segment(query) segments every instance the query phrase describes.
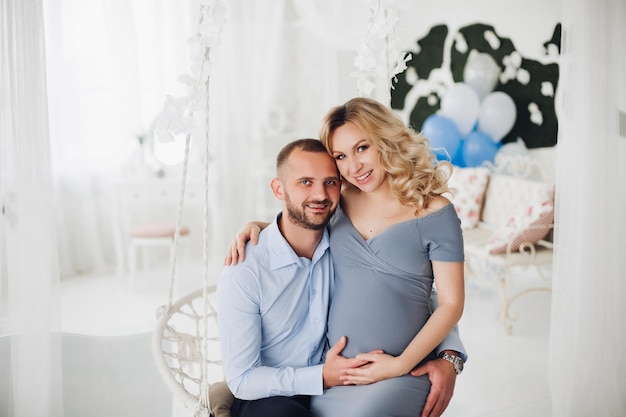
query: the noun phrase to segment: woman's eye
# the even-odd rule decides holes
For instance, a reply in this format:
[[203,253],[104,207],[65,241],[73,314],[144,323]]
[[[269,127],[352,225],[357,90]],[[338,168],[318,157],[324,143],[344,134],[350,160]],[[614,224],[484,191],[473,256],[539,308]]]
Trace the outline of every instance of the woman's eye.
[[368,149],[368,146],[366,145],[362,145],[357,148],[358,153],[359,152],[362,152]]
[[343,154],[339,154],[341,155],[336,155],[335,158],[337,160],[341,160],[345,158],[345,155]]

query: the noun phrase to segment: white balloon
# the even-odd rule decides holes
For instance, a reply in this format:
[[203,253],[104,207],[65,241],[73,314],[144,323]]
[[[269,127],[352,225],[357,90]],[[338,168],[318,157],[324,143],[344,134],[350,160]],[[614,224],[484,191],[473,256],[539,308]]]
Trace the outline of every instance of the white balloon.
[[505,144],[501,146],[497,153],[496,157],[523,157],[529,155],[528,150],[523,141],[519,137],[516,142],[510,142]]
[[471,132],[476,124],[480,110],[480,100],[475,91],[465,83],[456,83],[450,87],[442,97],[441,104],[440,114],[454,121],[462,137]]
[[499,91],[490,93],[483,99],[480,110],[477,130],[490,136],[494,142],[498,142],[513,128],[516,118],[516,109],[515,104],[511,97],[505,93]]
[[497,85],[500,68],[492,56],[486,53],[480,53],[472,49],[464,68],[464,81],[475,90],[481,100]]

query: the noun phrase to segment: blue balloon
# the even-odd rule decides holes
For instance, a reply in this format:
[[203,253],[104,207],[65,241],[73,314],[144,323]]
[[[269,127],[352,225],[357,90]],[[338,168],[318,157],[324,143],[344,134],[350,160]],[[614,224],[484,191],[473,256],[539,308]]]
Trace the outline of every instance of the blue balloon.
[[461,140],[461,135],[456,125],[451,119],[434,113],[425,120],[422,129],[422,134],[430,141],[431,149],[436,156],[438,160],[445,160],[450,161],[456,154],[460,148]]
[[463,158],[464,139],[461,139],[459,149],[452,159],[452,164],[458,167],[466,167],[466,164]]
[[483,162],[488,161],[492,163],[495,161],[495,156],[498,150],[498,146],[493,141],[489,135],[479,131],[474,131],[465,137],[462,150],[462,158],[467,167],[471,167],[480,166]]

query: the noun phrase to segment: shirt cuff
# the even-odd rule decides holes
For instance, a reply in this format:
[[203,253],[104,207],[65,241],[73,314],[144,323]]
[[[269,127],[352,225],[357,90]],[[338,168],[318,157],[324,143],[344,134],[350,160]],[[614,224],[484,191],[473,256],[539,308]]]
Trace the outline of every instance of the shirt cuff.
[[323,374],[322,376],[323,365],[317,365],[311,366],[296,369],[296,378],[298,385],[298,392],[303,395],[321,395],[323,392]]

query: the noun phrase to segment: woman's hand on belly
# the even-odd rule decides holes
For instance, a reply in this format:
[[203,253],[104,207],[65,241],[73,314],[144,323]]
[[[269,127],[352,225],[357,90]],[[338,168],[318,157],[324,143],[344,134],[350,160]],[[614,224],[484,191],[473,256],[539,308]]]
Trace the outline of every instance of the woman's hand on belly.
[[[342,336],[332,348],[326,353],[326,360],[324,364],[322,373],[323,379],[323,385],[325,389],[334,386],[342,385],[344,384],[341,378],[344,371],[352,369],[358,369],[359,366],[367,365],[367,360],[356,358],[347,358],[341,355],[341,353],[346,346],[347,340],[345,336]],[[371,354],[382,353],[382,349],[370,352]]]
[[391,378],[407,374],[408,372],[405,368],[405,366],[399,358],[383,353],[367,353],[357,355],[356,358],[368,362],[359,368],[345,369],[341,372],[340,378],[345,385],[365,385]]

